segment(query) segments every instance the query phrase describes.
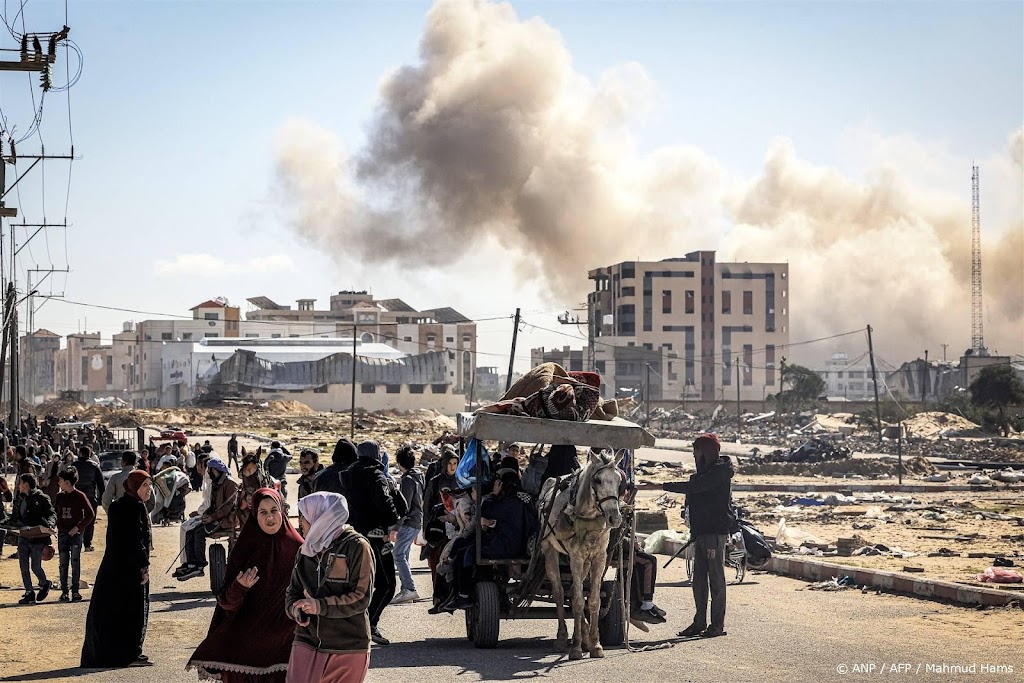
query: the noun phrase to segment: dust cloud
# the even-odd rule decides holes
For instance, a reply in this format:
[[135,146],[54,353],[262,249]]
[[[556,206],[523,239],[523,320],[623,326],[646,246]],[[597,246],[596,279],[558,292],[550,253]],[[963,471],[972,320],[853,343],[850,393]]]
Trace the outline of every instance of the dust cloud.
[[[403,66],[383,78],[366,145],[350,154],[333,133],[301,120],[287,123],[280,132],[277,165],[280,194],[292,225],[303,238],[344,260],[354,258],[418,269],[448,266],[494,238],[556,304],[575,304],[588,291],[587,269],[638,257],[655,260],[699,249],[718,248],[720,259],[790,262],[792,341],[873,325],[896,360],[948,342],[957,351],[969,343],[970,257],[969,166],[965,170],[964,191],[952,196],[913,187],[890,166],[861,182],[801,160],[790,142],[780,140],[769,150],[758,178],[740,179],[698,147],[675,145],[640,154],[630,128],[654,107],[658,89],[640,65],[626,63],[592,82],[576,72],[561,35],[538,18],[521,20],[509,5],[456,0],[438,2],[428,13],[416,64]],[[983,177],[983,192],[996,185],[1010,207],[985,222],[986,337],[990,347],[1015,354],[1024,350],[1024,229],[1022,199],[1023,130],[1015,133],[994,177]]]

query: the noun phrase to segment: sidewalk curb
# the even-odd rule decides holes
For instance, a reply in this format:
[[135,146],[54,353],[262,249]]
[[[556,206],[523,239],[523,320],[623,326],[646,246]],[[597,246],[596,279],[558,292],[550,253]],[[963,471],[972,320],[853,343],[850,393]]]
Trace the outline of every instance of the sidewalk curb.
[[887,492],[918,493],[941,492],[985,492],[1024,491],[1024,485],[1008,484],[1002,487],[987,485],[935,484],[906,484],[901,486],[895,483],[891,484],[824,483],[810,482],[806,484],[771,484],[749,483],[733,483],[732,491],[785,492],[802,493],[822,491]]
[[966,605],[1001,606],[1011,602],[1024,600],[1024,595],[1000,590],[975,587],[946,581],[921,579],[905,573],[863,568],[813,560],[773,556],[764,569],[772,573],[812,581],[821,581],[840,576],[849,575],[857,586],[865,585],[897,593],[930,599],[946,600]]

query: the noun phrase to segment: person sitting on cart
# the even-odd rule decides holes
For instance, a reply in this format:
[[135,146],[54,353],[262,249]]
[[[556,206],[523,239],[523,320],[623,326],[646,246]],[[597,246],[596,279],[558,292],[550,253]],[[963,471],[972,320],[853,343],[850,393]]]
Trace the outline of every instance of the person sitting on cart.
[[548,464],[544,474],[543,481],[551,478],[569,475],[580,469],[580,465],[576,448],[574,445],[552,445],[547,455]]
[[[518,470],[508,468],[499,470],[492,492],[481,500],[479,522],[484,530],[481,540],[481,557],[487,559],[507,559],[524,558],[529,555],[529,540],[540,531],[536,510],[519,496],[522,481]],[[452,563],[454,571],[454,588],[451,600],[441,608],[449,612],[472,606],[470,595],[475,556],[475,537],[467,545],[460,548]]]
[[154,524],[165,524],[175,518],[184,516],[185,508],[185,496],[192,490],[189,478],[177,466],[169,465],[152,477],[153,481],[153,487],[154,509],[151,514],[151,519]]
[[199,525],[187,532],[185,544],[186,563],[175,574],[180,582],[191,578],[204,575],[204,570],[207,564],[206,555],[206,538],[220,531],[230,531],[234,528],[233,507],[238,486],[231,478],[228,466],[218,458],[211,458],[206,462],[211,481],[211,505],[202,512]]

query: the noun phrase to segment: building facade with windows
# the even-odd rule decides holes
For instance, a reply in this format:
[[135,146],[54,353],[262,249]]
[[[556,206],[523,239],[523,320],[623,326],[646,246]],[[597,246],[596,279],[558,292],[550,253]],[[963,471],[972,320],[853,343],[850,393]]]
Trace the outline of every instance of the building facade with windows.
[[718,263],[715,251],[699,251],[661,261],[627,261],[588,272],[594,287],[587,298],[594,367],[603,376],[605,397],[640,395],[649,373],[653,400],[735,400],[738,381],[741,400],[758,400],[779,390],[779,366],[789,340],[789,269],[786,263]]

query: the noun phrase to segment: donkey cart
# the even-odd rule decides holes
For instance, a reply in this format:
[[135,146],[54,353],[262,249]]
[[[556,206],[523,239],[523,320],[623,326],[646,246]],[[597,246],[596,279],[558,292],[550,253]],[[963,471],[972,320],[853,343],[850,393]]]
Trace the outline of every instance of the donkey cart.
[[[625,481],[632,482],[632,456],[621,470],[618,463],[625,453],[654,443],[654,437],[638,425],[624,420],[576,422],[507,415],[462,413],[458,417],[459,435],[465,440],[532,443],[594,447],[618,453],[618,457],[609,454],[591,455],[581,470],[565,478],[547,480],[538,502],[541,531],[528,557],[513,559],[489,559],[481,556],[481,526],[476,524],[475,575],[471,607],[465,610],[467,637],[479,648],[496,648],[502,619],[559,619],[558,642],[560,649],[568,646],[563,614],[569,609],[576,623],[569,657],[579,659],[581,637],[584,649],[590,648],[591,656],[603,656],[602,645],[615,646],[623,644],[628,616],[630,546],[635,540],[633,505],[619,505]],[[573,531],[555,530],[562,525],[562,507],[570,496],[580,496],[572,501],[578,509],[589,495],[590,516],[585,522],[592,528],[601,527],[595,551],[600,557],[583,565],[573,557]],[[474,487],[478,501],[482,500],[485,463],[478,457]],[[582,620],[589,619],[590,633],[577,636]],[[616,567],[613,580],[604,578],[610,565]]]

